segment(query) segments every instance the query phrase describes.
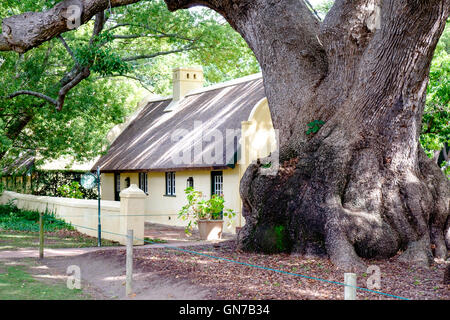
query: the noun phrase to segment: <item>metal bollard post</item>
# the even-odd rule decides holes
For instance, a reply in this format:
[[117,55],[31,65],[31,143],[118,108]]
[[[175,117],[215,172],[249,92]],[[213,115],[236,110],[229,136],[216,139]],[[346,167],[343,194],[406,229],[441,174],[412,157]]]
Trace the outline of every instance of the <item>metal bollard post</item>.
[[132,285],[133,263],[133,230],[128,230],[127,233],[127,242],[126,263],[126,296],[130,296],[132,292]]
[[345,273],[344,276],[344,282],[346,286],[344,288],[344,299],[347,300],[356,300],[356,293],[357,279],[357,275],[354,273]]

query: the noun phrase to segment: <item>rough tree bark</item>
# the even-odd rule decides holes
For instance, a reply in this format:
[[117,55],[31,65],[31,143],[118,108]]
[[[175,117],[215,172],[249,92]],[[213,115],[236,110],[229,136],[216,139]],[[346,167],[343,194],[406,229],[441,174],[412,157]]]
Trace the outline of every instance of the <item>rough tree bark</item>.
[[68,23],[68,18],[74,16],[73,12],[69,12],[70,6],[78,6],[80,14],[78,23],[81,25],[89,21],[97,14],[109,8],[117,7],[135,3],[142,0],[64,0],[45,12],[28,12],[3,19],[2,24],[2,34],[0,34],[0,51],[15,51],[19,53],[25,52],[61,34],[74,28],[71,23]]
[[450,285],[450,265],[448,265],[444,273],[444,279],[443,281],[444,285]]
[[[431,263],[433,247],[435,257],[446,258],[449,245],[449,217],[450,183],[436,165],[427,158],[419,143],[429,69],[434,50],[449,15],[450,0],[337,0],[322,24],[316,20],[302,0],[277,0],[166,0],[170,11],[203,4],[217,11],[242,35],[256,55],[263,72],[266,92],[274,125],[280,135],[280,159],[283,165],[276,176],[262,175],[258,164],[250,165],[242,180],[240,190],[244,204],[243,213],[247,223],[239,236],[239,245],[242,249],[269,252],[283,251],[329,255],[333,262],[344,269],[359,269],[364,266],[360,258],[387,258],[402,252],[400,260],[425,264]],[[326,122],[317,134],[306,135],[307,124],[315,120]]]

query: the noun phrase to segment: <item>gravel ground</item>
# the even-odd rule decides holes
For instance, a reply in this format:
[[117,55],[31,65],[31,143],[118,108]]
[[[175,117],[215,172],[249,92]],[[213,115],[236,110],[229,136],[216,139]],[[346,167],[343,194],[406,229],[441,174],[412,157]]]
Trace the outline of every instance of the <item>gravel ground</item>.
[[[155,273],[163,277],[188,281],[211,293],[209,298],[218,299],[245,299],[252,300],[267,299],[294,300],[343,299],[344,286],[308,278],[259,269],[208,257],[171,249],[139,249],[135,248],[135,266],[142,272],[150,272]],[[429,269],[413,267],[398,261],[396,256],[387,261],[365,260],[367,265],[377,265],[381,271],[381,288],[376,290],[385,293],[410,299],[425,300],[450,300],[450,287],[443,284],[444,269],[449,262],[437,262]],[[220,244],[192,248],[191,250],[200,253],[279,270],[342,283],[344,279],[344,272],[338,269],[326,258],[312,258],[284,254],[274,255],[266,255],[238,252],[234,251],[234,241],[228,241]],[[394,299],[394,298],[361,290],[357,290],[358,299],[365,300]],[[358,274],[358,287],[367,288],[367,281],[371,274]],[[119,250],[113,254],[124,255],[125,251]]]

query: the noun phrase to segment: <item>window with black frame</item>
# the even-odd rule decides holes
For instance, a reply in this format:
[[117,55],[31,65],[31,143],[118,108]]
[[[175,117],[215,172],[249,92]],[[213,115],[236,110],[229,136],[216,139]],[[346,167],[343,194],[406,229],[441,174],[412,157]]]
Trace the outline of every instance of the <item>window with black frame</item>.
[[223,172],[221,171],[212,171],[211,174],[211,194],[222,195],[223,197]]
[[175,180],[175,172],[166,172],[166,196],[174,196],[176,195]]
[[[223,172],[221,171],[212,171],[211,174],[211,195],[218,195],[223,196]],[[223,219],[223,210],[221,213],[221,219]]]
[[120,201],[120,193],[121,189],[120,184],[120,173],[115,173],[114,176],[114,189],[115,201]]
[[139,188],[145,192],[147,195],[148,193],[148,174],[146,173],[139,173]]
[[186,187],[189,188],[194,188],[194,181],[193,177],[189,177],[187,180],[187,182]]

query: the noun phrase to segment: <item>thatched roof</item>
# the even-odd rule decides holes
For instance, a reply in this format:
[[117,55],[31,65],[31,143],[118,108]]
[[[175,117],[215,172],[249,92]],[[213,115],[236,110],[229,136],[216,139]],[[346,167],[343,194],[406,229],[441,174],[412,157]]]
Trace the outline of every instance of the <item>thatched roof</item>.
[[15,159],[11,163],[6,165],[1,169],[1,174],[6,175],[23,174],[32,170],[35,171],[52,171],[83,172],[91,171],[90,170],[94,164],[98,159],[83,162],[79,162],[75,161],[71,156],[62,156],[57,159],[36,162],[36,156],[30,153],[24,153]]
[[35,161],[35,157],[31,154],[27,153],[23,153],[8,164],[5,164],[1,170],[1,174],[6,176],[16,174],[22,174],[30,170],[34,165]]
[[[173,99],[157,99],[148,103],[137,116],[114,141],[106,154],[94,165],[93,170],[100,166],[101,172],[126,171],[156,171],[204,168],[222,168],[236,163],[235,155],[239,148],[240,130],[242,121],[247,121],[253,108],[265,96],[262,78],[260,74],[190,92],[172,112],[163,112]],[[190,161],[181,163],[172,160],[179,158],[183,151],[192,150],[197,150],[201,145],[202,153],[191,151]],[[237,130],[237,140],[226,139],[227,129]],[[220,158],[208,159],[215,155],[214,150],[222,144],[223,154]],[[209,141],[202,141],[202,137],[215,136],[219,131],[224,140],[213,138]],[[203,126],[203,131],[196,126],[196,122],[201,122]],[[203,161],[194,160],[203,157]]]

